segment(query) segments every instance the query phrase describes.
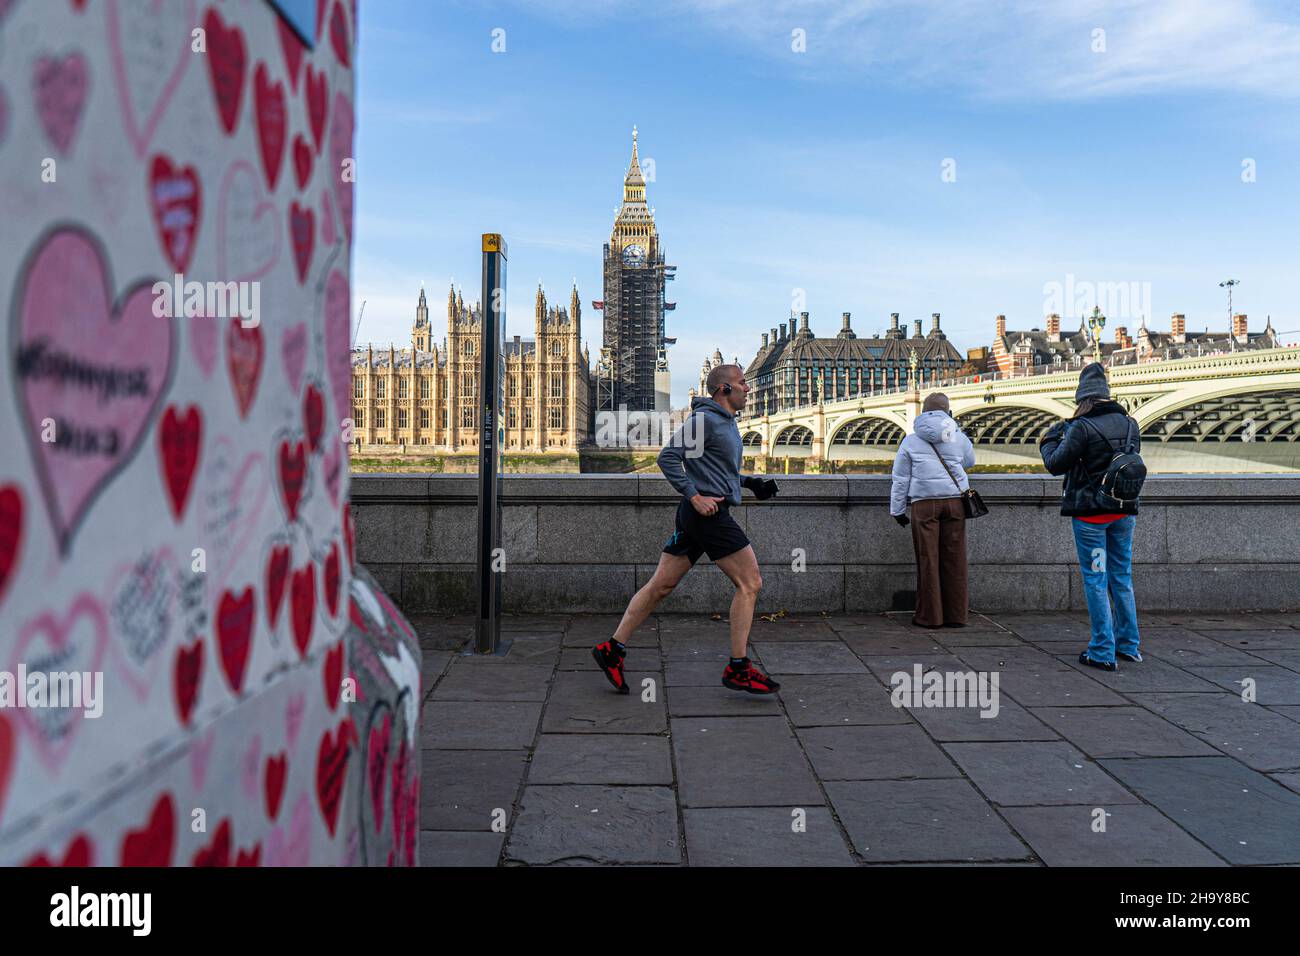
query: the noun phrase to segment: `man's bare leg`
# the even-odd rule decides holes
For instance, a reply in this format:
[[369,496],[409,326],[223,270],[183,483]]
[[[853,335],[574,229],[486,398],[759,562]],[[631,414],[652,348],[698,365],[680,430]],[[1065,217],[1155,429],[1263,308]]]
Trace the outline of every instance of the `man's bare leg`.
[[730,609],[730,628],[731,656],[738,659],[746,656],[747,642],[757,598],[762,584],[758,563],[752,545],[716,561],[717,566],[724,571],[737,588]]
[[613,637],[615,641],[626,644],[635,630],[641,625],[660,602],[669,595],[691,567],[691,561],[687,556],[661,553],[660,560],[653,577],[633,596]]

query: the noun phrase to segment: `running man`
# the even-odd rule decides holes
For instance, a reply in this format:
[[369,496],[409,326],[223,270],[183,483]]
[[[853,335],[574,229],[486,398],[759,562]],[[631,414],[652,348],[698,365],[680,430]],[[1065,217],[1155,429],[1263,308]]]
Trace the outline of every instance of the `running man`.
[[614,637],[593,647],[592,655],[613,686],[621,693],[629,692],[624,670],[627,640],[704,553],[731,579],[737,589],[730,610],[730,660],[720,680],[725,687],[758,695],[777,692],[780,685],[753,666],[747,655],[747,641],[761,580],[757,558],[747,537],[728,510],[740,504],[742,486],[750,489],[760,501],[777,494],[776,481],[758,476],[741,476],[742,440],[734,417],[745,406],[750,388],[739,365],[720,365],[711,370],[705,384],[710,396],[693,398],[690,414],[658,456],[658,463],[669,483],[683,496],[676,513],[676,528],[664,547],[654,576],[632,597]]

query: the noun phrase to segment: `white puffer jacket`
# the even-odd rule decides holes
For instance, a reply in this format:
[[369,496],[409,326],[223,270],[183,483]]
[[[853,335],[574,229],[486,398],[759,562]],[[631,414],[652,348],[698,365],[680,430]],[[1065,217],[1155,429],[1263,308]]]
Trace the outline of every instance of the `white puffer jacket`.
[[[902,441],[893,466],[890,511],[893,516],[905,514],[909,502],[921,499],[948,498],[957,496],[969,488],[966,469],[974,466],[975,460],[972,443],[947,413],[937,410],[921,413],[914,422],[914,432]],[[936,455],[936,448],[952,472],[952,477]]]

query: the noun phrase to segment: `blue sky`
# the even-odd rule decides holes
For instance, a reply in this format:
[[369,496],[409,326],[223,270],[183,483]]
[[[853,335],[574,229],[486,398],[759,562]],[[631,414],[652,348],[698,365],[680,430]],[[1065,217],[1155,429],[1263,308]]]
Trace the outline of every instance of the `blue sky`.
[[[874,334],[898,311],[908,323],[941,312],[945,331],[962,351],[990,340],[995,314],[1006,313],[1009,328],[1041,327],[1051,283],[1134,283],[1129,311],[1109,323],[1167,329],[1171,312],[1186,313],[1188,330],[1227,325],[1222,278],[1241,279],[1233,303],[1258,330],[1269,313],[1287,341],[1300,341],[1300,121],[1300,15],[1292,5],[1234,0],[997,3],[968,0],[725,0],[466,2],[455,0],[362,0],[360,7],[357,214],[353,310],[368,301],[358,343],[407,345],[421,280],[428,288],[437,339],[445,333],[444,295],[451,279],[478,299],[480,232],[500,231],[510,245],[507,334],[531,335],[535,286],[542,280],[551,301],[566,303],[575,277],[584,302],[583,335],[594,360],[600,347],[601,245],[608,239],[636,124],[643,160],[655,164],[648,194],[677,281],[669,286],[674,405],[682,404],[706,354],[752,359],[761,333],[787,318],[801,295],[815,333],[834,334],[847,310],[859,334]],[[1242,182],[1245,160],[1253,161],[1255,182]],[[505,52],[491,50],[497,29],[504,31]],[[1065,327],[1077,327],[1078,310],[1066,307]]]

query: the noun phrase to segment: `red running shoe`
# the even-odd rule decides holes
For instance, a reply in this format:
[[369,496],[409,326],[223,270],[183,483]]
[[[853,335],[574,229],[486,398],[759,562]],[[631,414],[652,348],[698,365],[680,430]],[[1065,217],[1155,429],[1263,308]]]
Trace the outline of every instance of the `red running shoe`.
[[612,685],[622,694],[628,694],[630,690],[625,677],[624,668],[625,651],[620,651],[610,640],[593,646],[591,653],[594,659]]
[[729,663],[724,670],[721,681],[724,687],[756,694],[771,694],[779,690],[780,684],[761,672],[752,663],[748,663],[736,669]]

